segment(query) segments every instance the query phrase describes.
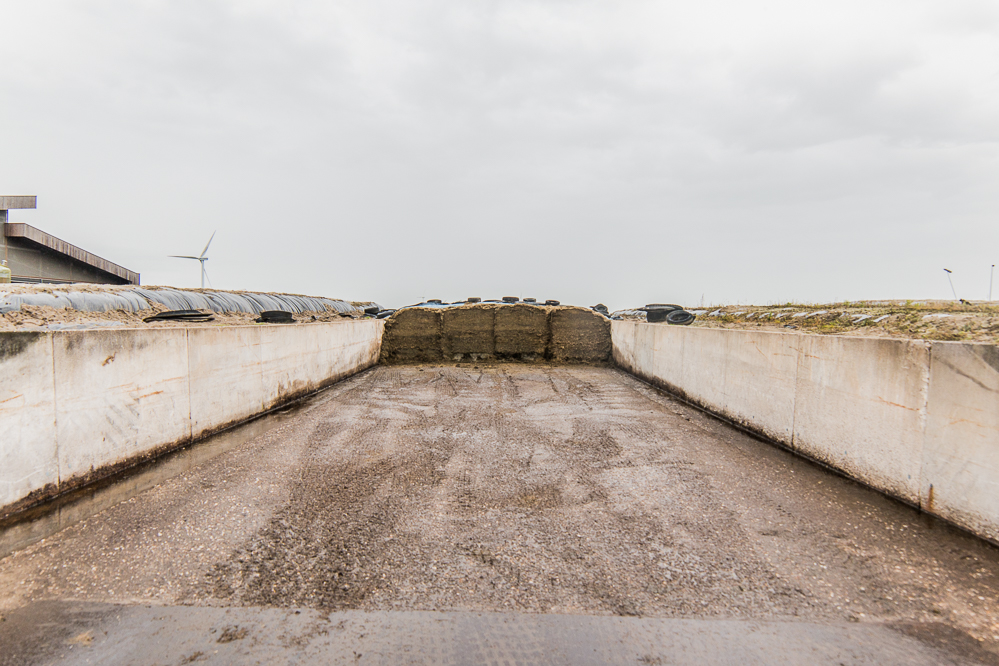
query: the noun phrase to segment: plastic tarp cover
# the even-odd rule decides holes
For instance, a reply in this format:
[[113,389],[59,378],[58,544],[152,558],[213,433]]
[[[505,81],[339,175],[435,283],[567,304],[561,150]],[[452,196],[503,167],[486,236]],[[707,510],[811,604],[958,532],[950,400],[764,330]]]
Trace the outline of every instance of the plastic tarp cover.
[[14,306],[14,309],[20,309],[21,305],[42,306],[47,306],[59,309],[72,308],[73,304],[65,294],[54,294],[38,293],[36,294],[13,294],[5,295],[3,301],[0,305],[7,305]]
[[334,311],[340,313],[358,312],[364,310],[341,300],[280,294],[243,293],[238,294],[207,291],[203,293],[174,289],[151,289],[136,288],[112,292],[81,292],[77,291],[45,293],[17,293],[0,295],[0,312],[17,311],[23,305],[52,307],[62,309],[67,308],[88,312],[128,311],[135,312],[150,308],[151,303],[161,304],[171,310],[209,310],[216,313],[237,312],[257,314],[265,310],[280,310],[296,313]]
[[202,293],[168,289],[148,290],[134,289],[148,300],[166,305],[169,309],[208,309],[218,313],[229,312],[241,312],[255,315],[266,310],[278,310],[299,313],[311,311],[321,312],[329,310],[343,313],[357,311],[357,308],[344,301],[317,297],[307,297],[283,294],[271,294],[249,293],[238,294],[209,291]]

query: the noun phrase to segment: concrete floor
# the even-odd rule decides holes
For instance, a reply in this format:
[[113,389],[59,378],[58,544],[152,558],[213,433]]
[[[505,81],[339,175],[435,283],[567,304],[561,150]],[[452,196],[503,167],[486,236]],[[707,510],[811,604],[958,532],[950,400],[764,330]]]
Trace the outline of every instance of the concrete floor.
[[258,436],[0,561],[0,663],[413,663],[752,663],[999,663],[999,550],[690,409],[614,368],[492,365],[378,367],[335,386]]

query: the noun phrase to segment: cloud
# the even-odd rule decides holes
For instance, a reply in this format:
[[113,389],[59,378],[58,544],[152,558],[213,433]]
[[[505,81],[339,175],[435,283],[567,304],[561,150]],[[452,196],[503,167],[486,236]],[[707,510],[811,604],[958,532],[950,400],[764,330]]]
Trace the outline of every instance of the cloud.
[[523,288],[540,296],[623,305],[654,300],[756,300],[946,296],[937,263],[987,270],[996,218],[999,16],[991,2],[859,2],[813,5],[792,2],[423,2],[148,2],[43,0],[0,8],[0,21],[19,28],[0,44],[0,125],[11,158],[0,164],[0,188],[41,194],[32,222],[161,282],[189,282],[186,270],[162,256],[200,245],[214,227],[220,229],[210,269],[219,286],[283,289],[402,303],[424,296],[492,295]]

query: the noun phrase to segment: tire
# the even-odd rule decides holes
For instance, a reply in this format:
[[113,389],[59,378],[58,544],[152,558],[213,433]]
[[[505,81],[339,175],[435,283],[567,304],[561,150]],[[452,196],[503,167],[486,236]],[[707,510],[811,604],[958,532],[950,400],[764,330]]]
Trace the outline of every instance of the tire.
[[503,298],[502,296],[502,301],[506,303],[515,303],[519,301],[519,297],[505,296]]
[[658,309],[646,310],[646,318],[649,323],[661,323],[666,321],[668,315],[674,310]]
[[[203,313],[180,315],[173,314],[166,312],[153,316],[144,318],[143,321],[147,323],[158,321],[202,322],[213,321],[214,319],[213,315],[209,313]],[[164,315],[172,315],[170,316],[162,316]]]
[[643,311],[656,310],[662,310],[671,311],[680,310],[684,309],[681,306],[673,304],[648,304],[639,310],[645,310]]
[[165,311],[143,319],[144,322],[158,321],[181,320],[211,316],[210,313],[206,313],[196,310],[174,310],[170,311]]
[[294,323],[292,313],[287,311],[273,310],[271,311],[262,311],[257,321],[263,323]]
[[691,324],[697,317],[691,313],[681,309],[679,310],[670,311],[666,316],[666,323],[672,325],[681,325],[685,326]]
[[548,306],[558,306],[560,305],[560,301],[550,299],[545,301],[545,305]]

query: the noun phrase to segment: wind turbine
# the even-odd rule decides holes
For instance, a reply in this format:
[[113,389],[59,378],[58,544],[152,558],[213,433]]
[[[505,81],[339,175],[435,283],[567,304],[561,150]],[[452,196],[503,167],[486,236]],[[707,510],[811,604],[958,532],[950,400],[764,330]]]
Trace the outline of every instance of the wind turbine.
[[178,258],[184,258],[198,260],[201,264],[201,288],[204,289],[206,276],[205,263],[208,258],[205,254],[207,251],[217,231],[213,231],[213,233],[200,256],[173,255],[169,255],[169,257]]

